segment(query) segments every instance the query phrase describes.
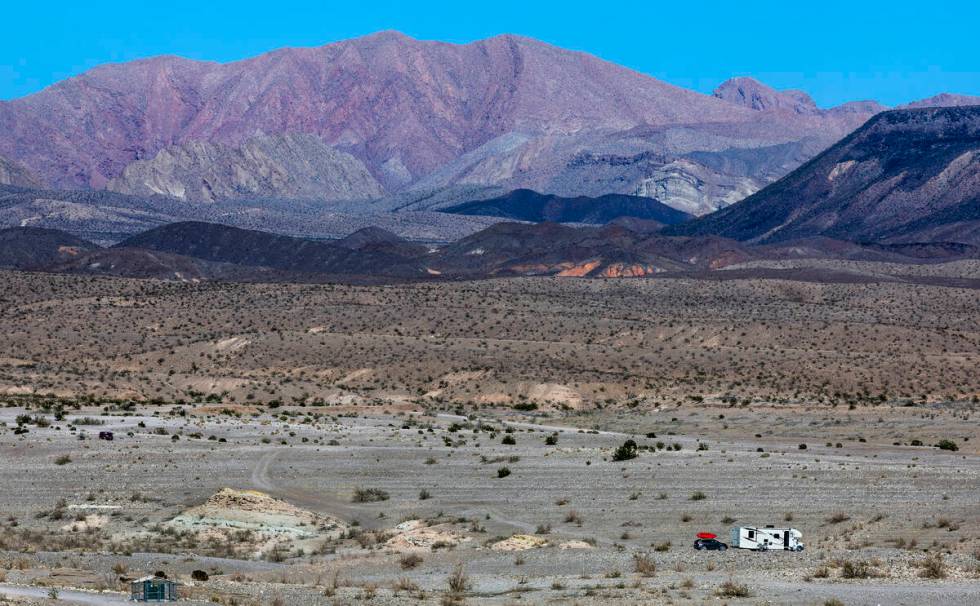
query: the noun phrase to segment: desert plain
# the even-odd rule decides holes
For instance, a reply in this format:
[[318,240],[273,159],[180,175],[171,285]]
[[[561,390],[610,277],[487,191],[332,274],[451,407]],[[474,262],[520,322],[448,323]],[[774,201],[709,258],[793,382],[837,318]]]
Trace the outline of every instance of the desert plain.
[[[898,267],[874,263],[812,262],[806,268],[779,266],[789,278],[760,277],[772,267],[749,266],[703,276],[610,280],[539,278],[365,286],[164,282],[18,272],[0,272],[0,595],[10,604],[122,604],[131,579],[159,573],[177,581],[183,602],[242,606],[362,604],[980,604],[980,304],[977,262]],[[769,524],[802,531],[803,552],[694,551],[695,534],[710,531],[726,542],[733,526]]]

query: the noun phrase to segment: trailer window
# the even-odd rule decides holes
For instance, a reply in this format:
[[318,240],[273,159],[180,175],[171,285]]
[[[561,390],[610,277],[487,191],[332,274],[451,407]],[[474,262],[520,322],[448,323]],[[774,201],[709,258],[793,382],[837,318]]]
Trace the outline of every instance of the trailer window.
[[748,530],[748,538],[750,539],[754,539],[755,537],[755,532],[754,530],[750,530],[749,532]]

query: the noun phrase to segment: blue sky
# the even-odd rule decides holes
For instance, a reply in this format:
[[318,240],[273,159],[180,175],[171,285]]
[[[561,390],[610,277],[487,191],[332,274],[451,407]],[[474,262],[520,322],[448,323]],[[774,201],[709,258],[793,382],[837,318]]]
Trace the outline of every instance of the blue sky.
[[801,88],[811,93],[821,107],[858,99],[876,99],[890,105],[945,92],[980,95],[980,1],[918,2],[863,0],[825,0],[813,3],[758,1],[578,2],[489,1],[341,2],[183,0],[108,2],[45,2],[13,0],[5,8],[5,28],[0,40],[0,99],[16,98],[99,64],[164,54],[221,61],[240,59],[283,46],[313,46],[386,29],[395,29],[418,38],[462,43],[506,32],[529,36],[567,48],[585,51],[672,83],[705,92],[731,76],[750,75],[779,88]]

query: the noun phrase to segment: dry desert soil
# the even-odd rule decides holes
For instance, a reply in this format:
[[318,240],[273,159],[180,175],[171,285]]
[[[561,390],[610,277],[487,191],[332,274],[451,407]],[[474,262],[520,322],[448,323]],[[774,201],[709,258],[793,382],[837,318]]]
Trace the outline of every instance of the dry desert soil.
[[[980,604],[980,291],[943,280],[980,276],[975,262],[915,268],[921,279],[893,280],[894,268],[865,263],[830,267],[855,279],[831,281],[752,278],[749,267],[728,279],[685,277],[649,280],[520,279],[385,286],[182,283],[0,272],[0,597],[0,604],[124,604],[128,580],[160,572],[178,581],[184,602],[250,606],[370,604],[907,604]],[[694,551],[695,534],[708,530],[726,541],[733,526],[768,524],[797,528],[807,546],[803,552]],[[636,457],[615,461],[617,449],[632,439]]]

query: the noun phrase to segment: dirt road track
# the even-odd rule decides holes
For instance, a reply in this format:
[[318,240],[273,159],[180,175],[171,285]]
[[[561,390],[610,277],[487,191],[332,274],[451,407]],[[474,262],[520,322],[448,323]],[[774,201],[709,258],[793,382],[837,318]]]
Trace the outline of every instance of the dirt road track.
[[318,493],[293,487],[286,487],[275,481],[275,475],[271,470],[279,454],[279,451],[271,451],[264,454],[252,470],[250,481],[255,488],[309,510],[328,515],[349,523],[357,520],[363,528],[372,529],[382,525],[370,511],[341,499],[336,494]]

